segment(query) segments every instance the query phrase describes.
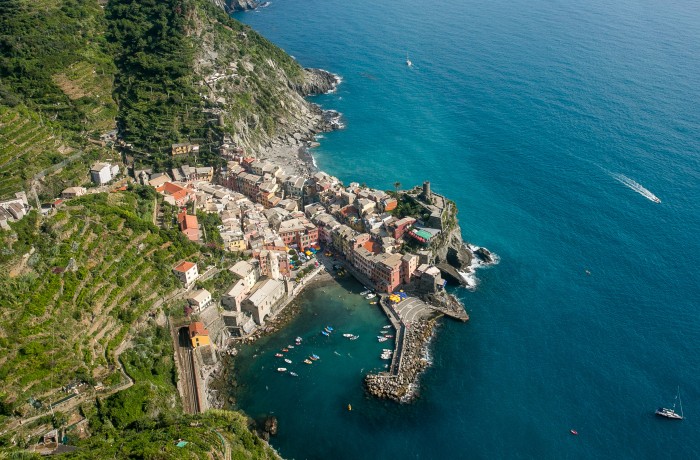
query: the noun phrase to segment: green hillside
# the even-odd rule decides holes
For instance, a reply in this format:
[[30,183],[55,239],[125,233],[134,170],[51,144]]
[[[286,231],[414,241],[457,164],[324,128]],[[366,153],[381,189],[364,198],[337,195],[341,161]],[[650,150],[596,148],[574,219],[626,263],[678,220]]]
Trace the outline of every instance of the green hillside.
[[[104,36],[106,25],[101,8],[96,0],[67,0],[45,1],[7,0],[0,3],[0,198],[11,196],[18,191],[27,189],[34,175],[69,158],[73,160],[85,157],[86,163],[106,154],[87,142],[88,137],[98,138],[101,133],[114,128],[117,107],[112,97],[115,67]],[[88,176],[84,164],[79,168],[64,168],[60,185],[76,185]],[[49,187],[48,193],[55,194],[53,187]],[[52,175],[48,180],[51,185],[54,181]]]
[[0,279],[0,342],[0,385],[5,392],[26,397],[40,397],[46,391],[66,383],[77,372],[95,379],[108,377],[113,349],[120,344],[132,323],[152,307],[155,301],[178,287],[170,269],[180,258],[198,258],[199,247],[182,238],[179,232],[159,229],[152,224],[155,191],[140,188],[143,196],[130,192],[91,195],[70,202],[69,206],[41,223],[34,212],[13,226],[14,233],[2,232],[4,252],[0,257],[9,276]]

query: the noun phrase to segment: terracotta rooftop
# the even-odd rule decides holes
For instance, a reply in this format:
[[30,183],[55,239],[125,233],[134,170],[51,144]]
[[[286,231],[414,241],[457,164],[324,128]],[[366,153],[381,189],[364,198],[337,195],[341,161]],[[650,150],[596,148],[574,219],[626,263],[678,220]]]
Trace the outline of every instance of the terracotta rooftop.
[[184,272],[186,272],[196,265],[197,264],[187,261],[183,261],[175,267],[174,268],[175,271]]
[[209,331],[205,328],[203,323],[201,322],[193,322],[188,326],[190,337],[192,337],[196,335],[209,335]]

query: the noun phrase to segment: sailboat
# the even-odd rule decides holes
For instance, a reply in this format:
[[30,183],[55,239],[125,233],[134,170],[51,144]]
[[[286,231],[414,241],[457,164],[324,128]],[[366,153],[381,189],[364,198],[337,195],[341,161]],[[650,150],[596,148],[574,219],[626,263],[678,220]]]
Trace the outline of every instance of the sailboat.
[[[682,400],[681,402],[679,387],[678,391],[672,407],[671,409],[662,407],[656,410],[655,414],[659,416],[671,419],[679,420],[683,420],[684,416],[683,417]],[[678,401],[680,408],[680,414],[675,411],[676,405],[676,400]]]
[[412,67],[413,65],[410,59],[409,58],[408,53],[406,53],[406,64],[408,67]]

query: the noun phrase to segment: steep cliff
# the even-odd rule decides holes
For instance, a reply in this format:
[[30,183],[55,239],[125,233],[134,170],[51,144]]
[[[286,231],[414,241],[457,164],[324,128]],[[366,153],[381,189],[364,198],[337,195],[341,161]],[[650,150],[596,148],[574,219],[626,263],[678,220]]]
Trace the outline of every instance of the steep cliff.
[[230,133],[237,144],[253,151],[263,149],[276,140],[309,140],[313,134],[325,129],[321,110],[303,98],[309,95],[331,91],[337,83],[336,76],[320,69],[305,69],[283,51],[263,38],[249,27],[228,18],[223,11],[204,2],[196,13],[196,27],[192,32],[192,37],[197,46],[193,65],[194,71],[202,83],[199,90],[206,100],[206,110],[217,118],[217,129],[223,132]]

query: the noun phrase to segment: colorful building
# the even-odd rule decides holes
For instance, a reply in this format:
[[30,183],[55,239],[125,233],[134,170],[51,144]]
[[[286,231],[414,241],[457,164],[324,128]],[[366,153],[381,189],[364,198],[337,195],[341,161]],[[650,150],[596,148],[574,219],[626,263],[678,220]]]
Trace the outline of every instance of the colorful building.
[[188,330],[192,346],[194,348],[201,346],[210,345],[211,343],[209,335],[209,331],[205,328],[203,323],[199,322],[194,322],[189,325]]

